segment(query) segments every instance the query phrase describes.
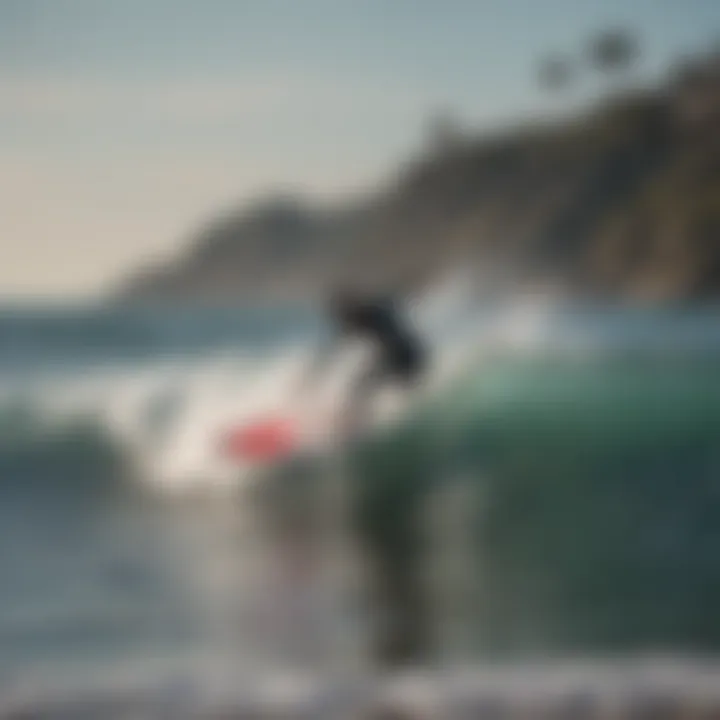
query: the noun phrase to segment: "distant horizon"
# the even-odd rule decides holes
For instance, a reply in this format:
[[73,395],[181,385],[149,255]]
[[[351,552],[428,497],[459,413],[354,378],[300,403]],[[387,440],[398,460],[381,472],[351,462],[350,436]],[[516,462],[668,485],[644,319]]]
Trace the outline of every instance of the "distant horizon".
[[203,4],[185,0],[0,0],[0,130],[0,303],[62,299],[71,303],[99,297],[132,271],[177,255],[202,225],[226,210],[245,207],[266,196],[289,192],[321,203],[367,191],[384,181],[422,146],[424,126],[434,113],[446,109],[473,133],[479,134],[543,115],[562,113],[587,105],[601,86],[589,73],[581,72],[576,89],[553,100],[537,86],[537,61],[555,52],[578,56],[592,33],[617,26],[638,34],[642,55],[633,77],[641,84],[656,83],[678,58],[710,47],[720,32],[720,9],[714,0],[691,0],[681,5],[665,0],[606,1],[572,0],[477,2],[470,0],[370,0],[361,6],[346,0],[308,0],[301,5],[290,0],[207,0]]

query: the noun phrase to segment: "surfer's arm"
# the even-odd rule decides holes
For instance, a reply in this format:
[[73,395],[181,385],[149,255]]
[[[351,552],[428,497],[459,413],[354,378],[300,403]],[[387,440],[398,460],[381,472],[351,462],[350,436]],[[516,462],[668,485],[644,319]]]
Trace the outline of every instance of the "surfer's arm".
[[333,362],[339,351],[342,339],[340,334],[335,332],[322,342],[311,358],[309,363],[302,375],[300,385],[300,390],[303,391],[315,385],[321,376]]

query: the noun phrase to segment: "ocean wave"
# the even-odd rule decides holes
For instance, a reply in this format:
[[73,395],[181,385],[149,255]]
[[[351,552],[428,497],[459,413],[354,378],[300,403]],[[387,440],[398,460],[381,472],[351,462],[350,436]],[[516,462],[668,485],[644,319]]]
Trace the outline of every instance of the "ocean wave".
[[[0,457],[61,452],[120,458],[130,472],[155,489],[227,488],[249,477],[254,468],[230,463],[218,453],[219,439],[228,428],[268,413],[302,415],[310,412],[307,398],[298,398],[297,384],[312,355],[311,339],[297,339],[263,348],[206,349],[204,353],[87,364],[80,358],[76,367],[52,366],[24,374],[0,373]],[[474,444],[462,428],[498,411],[510,416],[519,401],[528,415],[528,403],[536,410],[542,407],[542,393],[546,391],[548,403],[567,402],[570,388],[586,399],[597,396],[593,378],[555,373],[558,381],[548,387],[554,373],[541,377],[531,369],[550,362],[600,368],[613,383],[619,376],[607,372],[617,360],[646,369],[680,356],[680,363],[697,356],[707,363],[714,357],[707,347],[699,349],[692,338],[707,337],[705,321],[694,318],[681,322],[672,334],[645,328],[647,337],[628,344],[627,322],[618,329],[606,316],[603,323],[577,323],[547,305],[521,301],[495,313],[460,312],[457,307],[468,307],[467,292],[455,287],[454,291],[426,299],[416,307],[417,320],[431,347],[432,369],[427,386],[436,399],[433,412],[446,442],[450,432],[457,447]],[[350,347],[330,371],[310,404],[318,415],[339,407],[362,361],[362,350]],[[512,392],[499,368],[511,369],[526,360],[530,363],[516,374],[516,392]],[[605,409],[597,407],[595,434],[601,435],[613,426],[603,427]]]
[[[478,356],[447,357],[447,375],[436,394],[401,423],[349,449],[342,462],[356,494],[356,526],[394,572],[400,572],[429,547],[428,581],[445,643],[455,649],[458,633],[474,655],[516,658],[654,648],[714,653],[720,645],[717,621],[717,555],[720,550],[717,474],[720,464],[715,429],[720,418],[720,386],[713,364],[550,362],[521,356],[478,362]],[[7,415],[6,432],[21,434],[19,416],[31,430],[24,443],[0,442],[1,487],[30,482],[36,476],[55,486],[47,512],[56,512],[67,483],[88,483],[69,499],[75,504],[94,483],[103,493],[109,478],[136,478],[142,488],[163,494],[225,490],[243,487],[242,468],[224,466],[216,456],[218,432],[238,418],[285,405],[292,384],[308,359],[304,347],[258,362],[217,355],[191,362],[125,367],[95,375],[53,377],[7,394],[0,406]],[[349,359],[328,394],[343,391]],[[310,473],[338,472],[321,457]],[[291,472],[285,484],[297,489],[301,485]],[[232,506],[240,517],[243,502]]]

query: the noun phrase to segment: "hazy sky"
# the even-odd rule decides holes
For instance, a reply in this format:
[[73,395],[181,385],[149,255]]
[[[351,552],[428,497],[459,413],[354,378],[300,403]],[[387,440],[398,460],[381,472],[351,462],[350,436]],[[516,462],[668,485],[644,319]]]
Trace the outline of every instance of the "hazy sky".
[[[664,70],[670,59],[720,38],[720,0],[0,0],[0,295],[86,295],[148,260],[165,256],[189,240],[200,225],[220,209],[249,200],[277,186],[298,188],[325,198],[378,181],[421,143],[424,120],[433,109],[448,106],[466,123],[480,128],[547,109],[548,102],[536,88],[535,63],[547,50],[579,51],[593,29],[622,24],[638,32],[645,52],[641,74],[651,78]],[[584,80],[574,102],[592,91],[592,82]]]

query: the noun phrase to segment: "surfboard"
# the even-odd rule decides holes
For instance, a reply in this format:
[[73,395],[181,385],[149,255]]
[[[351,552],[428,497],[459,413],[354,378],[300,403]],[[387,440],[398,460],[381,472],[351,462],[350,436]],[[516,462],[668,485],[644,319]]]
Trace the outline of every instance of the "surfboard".
[[284,464],[300,456],[320,454],[337,449],[337,445],[347,445],[384,430],[398,423],[407,415],[414,403],[403,396],[379,396],[361,427],[353,426],[343,419],[347,416],[337,409],[315,408],[300,410],[287,409],[261,414],[229,427],[220,436],[219,449],[222,456],[232,461],[261,468]]

